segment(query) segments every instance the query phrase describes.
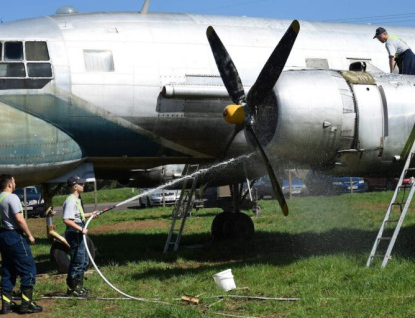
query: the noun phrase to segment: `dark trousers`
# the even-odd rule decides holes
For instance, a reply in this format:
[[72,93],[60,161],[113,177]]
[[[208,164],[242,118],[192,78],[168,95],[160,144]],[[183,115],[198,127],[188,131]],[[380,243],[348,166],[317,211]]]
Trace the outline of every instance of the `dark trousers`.
[[89,263],[89,258],[85,246],[82,232],[72,229],[67,229],[65,233],[65,237],[71,247],[70,252],[70,264],[68,274],[68,278],[74,279],[79,276],[83,275],[87,268]]
[[415,56],[411,49],[408,49],[402,53],[395,59],[399,69],[399,74],[414,75],[415,75]]
[[30,246],[25,237],[16,231],[0,230],[0,251],[2,259],[1,280],[1,286],[3,291],[7,292],[11,292],[15,286],[17,277],[20,276],[21,280],[21,287],[30,288],[34,286],[36,281],[36,267],[34,259],[31,252]]

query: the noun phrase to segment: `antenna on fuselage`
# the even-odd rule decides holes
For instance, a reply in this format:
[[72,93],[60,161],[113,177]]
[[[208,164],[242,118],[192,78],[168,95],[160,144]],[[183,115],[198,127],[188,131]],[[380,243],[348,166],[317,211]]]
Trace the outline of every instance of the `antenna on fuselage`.
[[142,8],[140,13],[143,14],[147,14],[150,3],[151,0],[145,0],[145,1]]

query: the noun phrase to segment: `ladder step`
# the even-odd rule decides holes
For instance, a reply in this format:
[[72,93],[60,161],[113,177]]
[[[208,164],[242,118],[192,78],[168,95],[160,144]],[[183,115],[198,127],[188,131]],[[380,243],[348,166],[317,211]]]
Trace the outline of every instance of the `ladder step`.
[[402,185],[397,188],[403,189],[406,189],[411,187],[413,185]]
[[[414,194],[415,186],[414,177],[410,177],[409,182],[405,184],[402,184],[408,180],[406,174],[410,171],[415,171],[415,166],[410,166],[415,153],[415,140],[409,138],[407,142],[411,142],[411,148],[405,160],[404,166],[392,199],[388,208],[381,227],[379,231],[368,260],[365,266],[369,267],[373,258],[378,257],[383,257],[382,267],[385,267],[387,263],[391,258],[391,254],[400,230],[400,226],[403,222]],[[391,226],[395,228],[391,237],[382,237],[384,229],[387,223],[396,223]],[[376,252],[379,247],[381,241],[387,241],[388,246],[385,254],[383,255],[376,254]],[[392,211],[393,206],[399,206],[401,214],[397,219],[389,219],[389,216]],[[404,195],[400,203],[395,201],[398,195]],[[414,124],[411,134],[415,131],[415,126]],[[399,191],[403,190],[403,192]]]

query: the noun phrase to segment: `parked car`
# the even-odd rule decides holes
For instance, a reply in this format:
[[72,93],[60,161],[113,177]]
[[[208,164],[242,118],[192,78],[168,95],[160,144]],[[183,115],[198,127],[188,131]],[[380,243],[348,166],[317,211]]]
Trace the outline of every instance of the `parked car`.
[[[181,190],[155,189],[157,190],[147,189],[142,189],[143,192],[150,192],[145,196],[140,198],[139,201],[141,206],[162,206],[163,204],[163,199],[165,205],[174,205],[179,198],[180,196]],[[163,198],[164,195],[164,200]]]
[[17,195],[21,201],[23,208],[26,206],[27,214],[28,217],[45,217],[45,205],[44,201],[41,197],[41,193],[40,189],[35,186],[29,186],[25,188],[26,190],[26,204],[24,201],[24,188],[17,188],[13,193]]
[[270,176],[264,176],[257,180],[257,181],[254,185],[254,189],[256,189],[258,199],[270,198],[274,198],[274,195],[271,183],[269,177]]
[[361,193],[365,192],[365,182],[363,178],[359,177],[332,177],[330,181],[332,185],[332,191],[335,193],[348,193],[352,192]]
[[365,192],[365,182],[363,178],[359,177],[335,177],[328,175],[323,174],[310,170],[306,177],[305,182],[309,191],[313,195],[322,195],[331,194],[348,193],[352,192],[360,193]]
[[[307,190],[306,186],[299,178],[295,177],[294,176],[291,180],[291,194],[294,195],[305,195],[307,194]],[[290,187],[289,180],[284,180],[282,186],[282,191],[285,196],[289,196],[290,192]]]
[[[366,186],[366,191],[383,190],[395,190],[396,187],[400,179],[396,178],[365,178]],[[409,185],[411,181],[410,182],[411,178],[405,178],[403,181],[403,185]]]
[[[258,199],[270,198],[274,198],[274,194],[270,180],[268,176],[264,176],[257,181],[254,186],[257,192]],[[292,195],[304,195],[308,194],[307,187],[296,175],[291,178],[291,191]],[[290,191],[290,187],[288,175],[281,186],[284,195],[289,196]]]

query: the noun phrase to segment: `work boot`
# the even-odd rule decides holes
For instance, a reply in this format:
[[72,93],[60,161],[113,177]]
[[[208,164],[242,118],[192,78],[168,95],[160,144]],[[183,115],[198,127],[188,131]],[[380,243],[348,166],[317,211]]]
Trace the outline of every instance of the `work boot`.
[[82,277],[70,278],[68,276],[67,281],[67,295],[69,296],[76,297],[85,298],[89,296],[90,291],[85,290],[83,287],[83,281]]
[[2,305],[2,309],[0,310],[0,314],[7,314],[12,312],[16,307],[16,302],[15,304],[12,300],[12,292],[8,292],[2,291],[1,295]]
[[21,287],[22,295],[22,302],[19,311],[19,313],[23,314],[28,313],[38,313],[43,311],[43,308],[32,301],[33,295],[33,287]]
[[83,285],[84,280],[87,280],[86,276],[85,278],[83,273],[80,277],[80,282],[81,288],[86,296],[87,297],[89,297],[90,296],[92,292],[91,289],[84,288]]

